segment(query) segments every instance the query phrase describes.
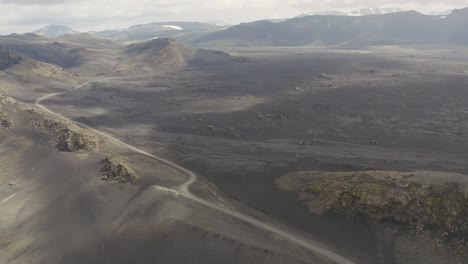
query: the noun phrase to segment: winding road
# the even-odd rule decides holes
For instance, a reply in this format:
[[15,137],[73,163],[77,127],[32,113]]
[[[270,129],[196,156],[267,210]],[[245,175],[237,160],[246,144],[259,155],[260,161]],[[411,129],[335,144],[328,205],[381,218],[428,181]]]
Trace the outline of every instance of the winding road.
[[249,224],[263,230],[279,236],[292,242],[316,254],[324,257],[338,264],[356,264],[358,263],[345,257],[310,240],[302,238],[289,232],[283,228],[268,224],[241,212],[220,206],[211,202],[197,197],[190,192],[190,187],[197,179],[197,175],[193,172],[183,167],[163,158],[151,154],[143,150],[128,144],[116,138],[111,135],[93,128],[83,123],[71,120],[58,113],[52,111],[41,104],[42,101],[80,89],[92,83],[103,82],[121,79],[130,79],[144,77],[156,76],[160,74],[148,74],[141,75],[118,77],[112,77],[86,82],[70,90],[62,92],[48,94],[39,98],[35,101],[35,105],[39,108],[49,113],[65,119],[106,138],[130,150],[160,162],[190,177],[186,182],[179,186],[172,189],[159,186],[152,187],[176,193],[177,195],[181,195],[193,201],[219,212]]

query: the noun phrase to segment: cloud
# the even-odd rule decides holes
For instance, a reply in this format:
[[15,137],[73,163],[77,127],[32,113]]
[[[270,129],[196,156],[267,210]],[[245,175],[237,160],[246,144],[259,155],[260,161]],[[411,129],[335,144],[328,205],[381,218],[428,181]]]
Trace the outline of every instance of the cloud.
[[[55,0],[45,0],[41,1],[35,0],[0,0],[0,3],[12,3],[22,5],[44,5],[60,3],[67,2],[67,1]],[[68,1],[68,2],[72,2],[70,1]]]
[[0,9],[3,13],[0,17],[0,34],[15,32],[27,32],[49,24],[64,24],[83,31],[132,26],[133,24],[160,21],[221,21],[235,23],[250,21],[261,19],[291,17],[301,13],[329,9],[349,10],[364,7],[397,6],[407,9],[414,9],[424,11],[436,10],[443,11],[451,8],[467,6],[466,0],[446,0],[442,2],[433,0],[398,0],[380,1],[377,5],[375,0],[290,0],[286,1],[282,0],[189,0],[0,0]]

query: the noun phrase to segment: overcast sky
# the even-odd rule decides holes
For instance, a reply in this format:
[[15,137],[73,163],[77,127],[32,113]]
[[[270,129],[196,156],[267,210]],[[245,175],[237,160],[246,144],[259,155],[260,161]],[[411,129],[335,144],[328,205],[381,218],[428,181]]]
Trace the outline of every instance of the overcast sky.
[[381,7],[396,6],[408,10],[417,10],[421,12],[440,11],[468,6],[468,0],[447,0],[441,1],[427,0],[288,0],[154,0],[0,0],[0,35],[15,32],[21,33],[31,31],[50,24],[61,24],[70,26],[77,30],[84,31],[99,30],[128,27],[134,24],[163,21],[197,21],[206,22],[219,21],[234,24],[262,19],[280,18],[291,17],[303,13],[324,10],[352,10],[364,7]]

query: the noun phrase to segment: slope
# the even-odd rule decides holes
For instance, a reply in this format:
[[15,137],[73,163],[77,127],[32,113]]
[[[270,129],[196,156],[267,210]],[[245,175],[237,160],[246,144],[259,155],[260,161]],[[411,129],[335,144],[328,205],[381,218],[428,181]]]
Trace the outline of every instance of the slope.
[[61,81],[66,81],[75,80],[79,77],[77,75],[66,70],[58,66],[50,64],[40,62],[24,56],[20,56],[16,54],[1,46],[0,47],[0,70],[1,74],[8,74],[18,76],[24,80],[37,77],[39,78],[60,80]]
[[[138,154],[130,154],[112,141],[99,135],[93,135],[65,119],[28,106],[7,97],[0,97],[0,113],[2,117],[2,135],[0,139],[0,162],[3,172],[0,178],[0,207],[4,213],[0,216],[0,262],[5,263],[136,263],[220,263],[228,260],[233,263],[331,263],[278,236],[252,226],[163,187],[151,186],[145,180],[155,183],[171,184],[163,180],[168,174],[172,176],[173,184],[179,184],[185,181],[184,176],[162,163],[150,162]],[[143,180],[137,184],[119,184],[115,181],[103,180],[100,174],[101,160],[108,154],[124,156]],[[77,148],[61,148],[63,143]]]
[[128,55],[133,62],[153,66],[181,67],[186,66],[210,66],[234,63],[238,60],[226,53],[218,51],[211,51],[203,49],[188,47],[178,42],[172,38],[162,38],[140,43],[130,45],[124,48],[124,53]]

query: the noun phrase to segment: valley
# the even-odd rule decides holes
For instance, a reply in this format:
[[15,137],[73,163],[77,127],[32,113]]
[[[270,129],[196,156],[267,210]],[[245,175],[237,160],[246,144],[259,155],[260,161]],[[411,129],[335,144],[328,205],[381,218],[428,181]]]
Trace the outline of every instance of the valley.
[[[0,36],[0,219],[0,263],[224,263],[455,264],[468,262],[467,226],[468,176],[468,109],[466,104],[468,76],[468,52],[462,37],[453,42],[437,41],[430,37],[408,40],[401,37],[417,27],[395,33],[385,26],[385,38],[373,35],[376,28],[357,28],[349,35],[335,32],[344,21],[392,25],[403,16],[410,19],[415,13],[396,13],[368,16],[310,15],[277,23],[262,21],[225,28],[199,23],[156,23],[139,25],[122,30],[85,33],[57,26],[31,33]],[[302,31],[312,32],[296,23],[304,23],[315,29],[330,19],[330,31],[298,39]],[[447,20],[459,25],[467,9],[455,11]],[[300,30],[284,36],[282,26],[293,30],[297,24]]]

